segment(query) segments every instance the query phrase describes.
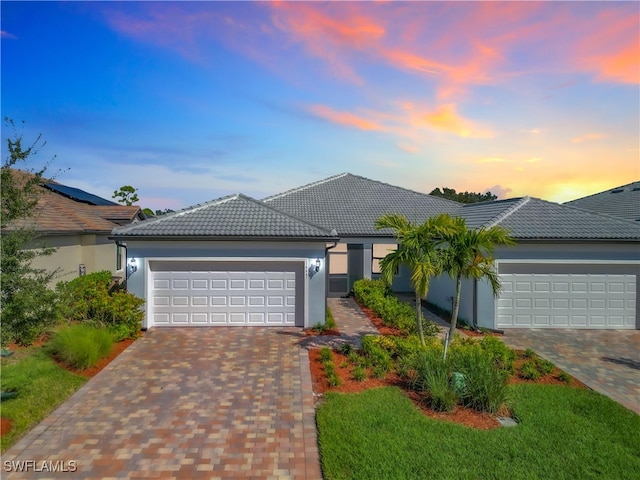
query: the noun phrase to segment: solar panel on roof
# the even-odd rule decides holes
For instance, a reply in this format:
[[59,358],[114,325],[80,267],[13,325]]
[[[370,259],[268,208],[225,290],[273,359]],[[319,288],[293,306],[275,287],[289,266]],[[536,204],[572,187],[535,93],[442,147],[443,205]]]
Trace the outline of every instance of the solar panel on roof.
[[59,184],[53,183],[46,183],[41,185],[50,190],[73,200],[91,205],[102,206],[116,206],[120,204],[105,199],[96,195],[91,194],[80,189]]

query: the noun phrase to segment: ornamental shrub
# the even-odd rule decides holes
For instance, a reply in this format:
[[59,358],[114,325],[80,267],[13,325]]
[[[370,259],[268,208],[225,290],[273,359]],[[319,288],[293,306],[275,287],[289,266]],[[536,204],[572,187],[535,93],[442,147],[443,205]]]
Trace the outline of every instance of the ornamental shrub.
[[139,333],[144,313],[141,307],[145,304],[143,300],[125,291],[122,286],[112,283],[110,271],[101,271],[79,277],[71,281],[59,283],[56,288],[60,296],[60,313],[63,319],[70,321],[91,322],[105,327],[115,335],[115,342],[128,338],[135,338]]
[[513,373],[516,356],[515,352],[508,347],[499,338],[492,336],[485,336],[480,342],[479,344],[481,348],[491,355],[494,363],[498,368],[510,373]]
[[58,331],[47,344],[46,349],[50,354],[54,356],[67,365],[73,368],[83,370],[95,365],[99,360],[109,355],[113,344],[113,337],[107,329],[85,324],[76,324]]

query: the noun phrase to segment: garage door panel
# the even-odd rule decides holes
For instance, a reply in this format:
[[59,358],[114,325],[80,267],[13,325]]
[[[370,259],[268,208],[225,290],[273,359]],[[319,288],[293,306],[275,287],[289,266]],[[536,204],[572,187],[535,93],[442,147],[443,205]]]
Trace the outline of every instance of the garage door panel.
[[[520,327],[527,328],[563,327],[576,328],[635,328],[636,306],[636,276],[627,274],[504,274],[500,276],[503,285],[516,285],[513,289],[502,289],[496,304],[496,324],[498,328]],[[531,293],[527,289],[527,285],[532,285]]]
[[180,267],[173,271],[152,271],[152,317],[154,325],[296,325],[296,275],[296,271],[229,271],[203,270],[192,271]]

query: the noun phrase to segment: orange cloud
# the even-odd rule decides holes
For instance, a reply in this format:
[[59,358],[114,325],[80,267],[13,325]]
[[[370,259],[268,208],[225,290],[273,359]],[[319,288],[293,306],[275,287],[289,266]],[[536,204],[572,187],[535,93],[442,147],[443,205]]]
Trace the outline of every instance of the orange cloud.
[[493,134],[487,130],[483,129],[472,122],[465,119],[457,113],[455,104],[446,104],[439,107],[435,110],[422,116],[420,119],[426,125],[434,129],[452,133],[464,138],[469,137],[484,138],[493,136]]
[[340,125],[363,130],[383,130],[384,126],[372,121],[348,112],[343,112],[334,110],[329,107],[322,105],[312,105],[307,108],[314,115],[321,118]]
[[572,139],[572,143],[582,143],[586,141],[595,140],[606,138],[606,135],[595,133],[589,133],[591,134],[586,134],[581,136],[575,137]]

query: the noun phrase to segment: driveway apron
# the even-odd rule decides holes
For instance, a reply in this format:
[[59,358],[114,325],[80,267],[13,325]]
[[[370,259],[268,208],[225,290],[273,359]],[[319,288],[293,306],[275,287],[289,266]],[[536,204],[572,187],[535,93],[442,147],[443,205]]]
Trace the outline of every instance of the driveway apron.
[[640,330],[590,330],[568,329],[510,329],[505,331],[504,342],[512,348],[523,350],[529,348],[567,372],[593,389],[608,396],[633,411],[640,414]]
[[[149,331],[3,455],[3,478],[72,478],[95,479],[117,478],[208,479],[254,478],[267,479],[321,479],[317,444],[313,398],[307,351],[298,345],[303,334],[299,328],[257,327],[197,327],[193,328],[157,328]],[[11,461],[33,462],[25,472],[8,472],[6,466]],[[46,472],[56,467],[68,471]],[[76,472],[69,471],[75,464]]]

